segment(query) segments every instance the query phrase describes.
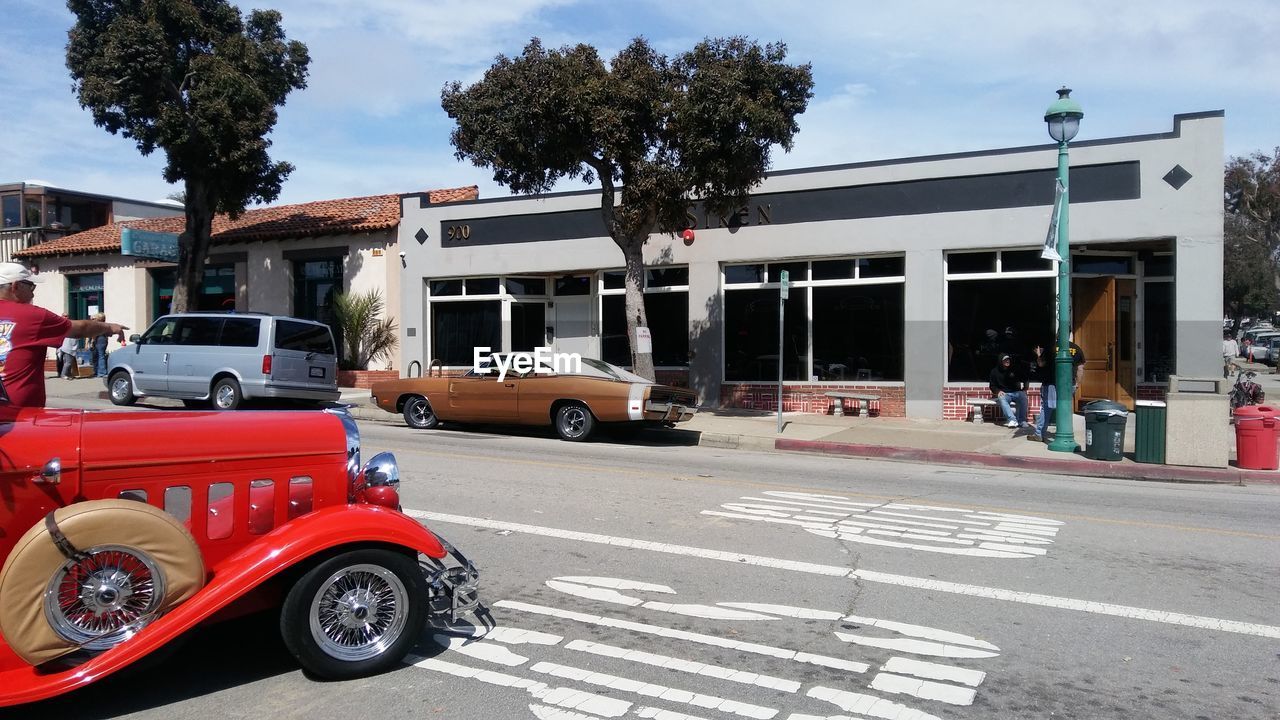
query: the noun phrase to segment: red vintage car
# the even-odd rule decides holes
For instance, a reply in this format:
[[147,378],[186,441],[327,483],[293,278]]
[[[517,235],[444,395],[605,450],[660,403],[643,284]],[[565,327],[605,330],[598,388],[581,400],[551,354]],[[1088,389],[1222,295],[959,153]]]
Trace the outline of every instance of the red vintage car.
[[399,472],[394,456],[383,452],[361,465],[358,428],[343,411],[218,413],[212,412],[139,413],[17,408],[0,402],[0,707],[37,701],[87,685],[149,655],[194,626],[278,606],[284,642],[305,670],[323,678],[351,678],[378,672],[398,664],[419,639],[425,623],[451,623],[479,609],[477,569],[448,542],[399,511]]

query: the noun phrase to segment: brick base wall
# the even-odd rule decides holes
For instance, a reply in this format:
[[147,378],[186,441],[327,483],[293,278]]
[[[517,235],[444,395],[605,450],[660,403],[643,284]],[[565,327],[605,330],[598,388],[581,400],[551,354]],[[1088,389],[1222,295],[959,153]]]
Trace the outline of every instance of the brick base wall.
[[[970,399],[993,399],[989,386],[984,384],[961,386],[948,386],[943,389],[943,418],[953,420],[970,420],[970,412],[979,410],[983,411],[983,419],[988,422],[1005,421],[999,405],[970,407],[966,402]],[[1027,391],[1028,401],[1028,418],[1032,421],[1041,408],[1040,385],[1036,384]]]
[[368,371],[358,371],[338,370],[338,387],[370,389],[373,383],[386,380],[400,379],[400,372],[396,370]]
[[[832,399],[823,394],[829,391],[845,391],[880,395],[880,400],[868,403],[871,416],[905,417],[905,387],[901,385],[889,386],[870,383],[849,384],[825,383],[820,385],[783,385],[783,412],[800,412],[820,414],[832,414],[834,405]],[[720,401],[721,407],[777,411],[777,384],[722,384]],[[846,402],[846,414],[851,414],[857,403]]]
[[1168,388],[1167,384],[1161,383],[1153,383],[1149,384],[1138,384],[1136,400],[1166,401]]

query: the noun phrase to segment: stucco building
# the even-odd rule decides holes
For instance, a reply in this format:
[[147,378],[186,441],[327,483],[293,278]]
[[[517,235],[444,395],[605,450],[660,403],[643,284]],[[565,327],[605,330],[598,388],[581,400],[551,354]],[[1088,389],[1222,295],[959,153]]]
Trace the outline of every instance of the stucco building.
[[[1057,269],[1041,256],[1054,195],[1056,144],[774,172],[755,189],[748,204],[732,217],[710,217],[696,204],[689,212],[693,241],[655,233],[646,246],[646,305],[660,378],[697,388],[703,404],[774,409],[779,353],[785,378],[784,410],[827,412],[829,389],[857,389],[879,395],[879,413],[957,419],[969,412],[964,400],[987,394],[985,380],[998,352],[1009,349],[1028,361],[1036,344],[1052,344],[1056,313]],[[1175,115],[1171,132],[1076,142],[1071,145],[1070,233],[1076,338],[1089,359],[1080,399],[1108,398],[1124,402],[1162,395],[1168,374],[1212,376],[1220,371],[1223,205],[1223,112]],[[398,240],[406,262],[398,272],[402,364],[441,362],[456,372],[469,365],[475,345],[517,351],[544,345],[624,364],[630,363],[622,304],[622,253],[603,230],[598,191],[439,204],[424,193],[403,195]],[[791,286],[779,343],[779,279],[788,270]]]

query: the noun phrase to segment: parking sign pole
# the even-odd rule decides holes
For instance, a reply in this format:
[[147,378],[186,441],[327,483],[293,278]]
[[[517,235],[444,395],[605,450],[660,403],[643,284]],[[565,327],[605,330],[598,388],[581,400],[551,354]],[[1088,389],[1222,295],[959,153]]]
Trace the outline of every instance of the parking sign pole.
[[[787,294],[787,287],[784,279],[781,287],[779,299],[779,335],[777,360],[778,364],[777,407],[777,433],[781,434],[782,430],[783,379],[783,342],[785,302]],[[783,271],[785,279],[786,271]]]

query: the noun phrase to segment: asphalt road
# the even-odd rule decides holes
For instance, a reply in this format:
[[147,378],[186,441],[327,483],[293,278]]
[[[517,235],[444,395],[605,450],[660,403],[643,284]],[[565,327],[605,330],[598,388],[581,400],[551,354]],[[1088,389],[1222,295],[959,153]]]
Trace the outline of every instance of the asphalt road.
[[389,449],[400,459],[404,507],[476,560],[494,625],[485,639],[462,643],[423,638],[412,664],[385,675],[353,682],[321,683],[303,676],[283,648],[271,617],[238,621],[199,634],[163,661],[6,717],[93,718],[541,718],[779,718],[1278,718],[1280,707],[1280,489],[1103,480],[691,447],[679,432],[569,445],[537,432],[510,434],[481,429],[416,432],[392,425],[362,423],[366,455]]

